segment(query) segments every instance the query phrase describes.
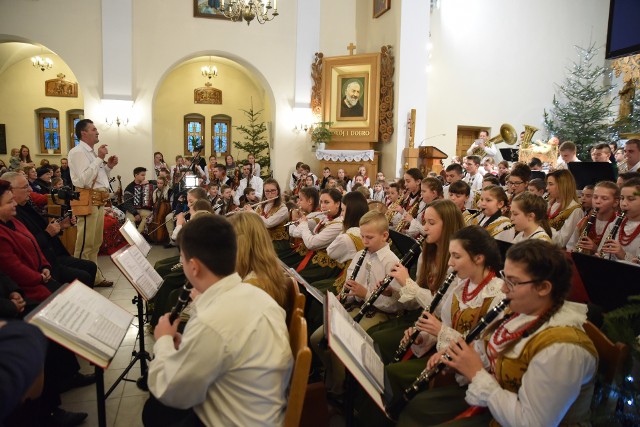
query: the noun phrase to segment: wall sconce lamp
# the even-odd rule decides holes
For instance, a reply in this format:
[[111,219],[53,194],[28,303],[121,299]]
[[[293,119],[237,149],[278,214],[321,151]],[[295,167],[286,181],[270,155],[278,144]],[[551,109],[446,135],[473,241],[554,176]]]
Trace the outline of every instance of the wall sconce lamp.
[[114,124],[118,127],[122,126],[126,127],[129,123],[133,105],[133,101],[120,100],[106,99],[102,99],[102,106],[104,110],[105,119],[104,120],[106,125],[110,127]]

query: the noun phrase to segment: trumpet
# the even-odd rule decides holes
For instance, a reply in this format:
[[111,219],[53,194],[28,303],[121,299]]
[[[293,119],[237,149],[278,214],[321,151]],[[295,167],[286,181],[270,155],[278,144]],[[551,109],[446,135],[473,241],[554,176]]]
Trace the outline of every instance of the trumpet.
[[[605,242],[611,240],[615,240],[617,234],[622,222],[626,215],[626,211],[621,211],[619,215],[617,216],[613,226],[609,234],[605,240]],[[600,258],[606,258],[610,259],[612,258],[611,254],[608,254],[601,250],[598,254]]]
[[[291,225],[298,225],[300,221],[300,219],[297,220],[291,221],[290,221],[284,224],[284,227],[287,227]],[[309,213],[308,215],[317,214],[317,215],[321,214],[325,214],[329,212],[329,210],[324,210],[322,211]]]
[[[274,200],[280,198],[278,197],[279,196],[268,199],[249,205],[253,210],[254,208],[267,203]],[[239,212],[243,211],[239,209],[234,211],[226,213],[225,216],[230,216],[238,212]]]
[[[579,237],[579,240],[588,237],[588,235],[595,224],[597,215],[599,208],[593,208],[590,214],[586,224],[583,229]],[[579,253],[583,253],[586,251],[581,246],[577,246],[575,252]]]
[[[355,280],[365,258],[368,251],[365,247],[357,261],[353,271],[349,279],[347,280]],[[343,286],[341,291],[338,296],[338,300],[344,305],[347,299],[349,291],[346,287],[346,281]]]
[[[446,278],[445,280],[439,288],[431,303],[421,316],[422,318],[425,313],[433,314],[436,308],[447,291],[457,274],[457,271],[452,271]],[[418,323],[418,319],[414,325],[414,331],[406,343],[401,343],[396,352],[393,359],[393,363],[397,363],[403,358],[407,351],[417,338],[421,332],[416,327]]]

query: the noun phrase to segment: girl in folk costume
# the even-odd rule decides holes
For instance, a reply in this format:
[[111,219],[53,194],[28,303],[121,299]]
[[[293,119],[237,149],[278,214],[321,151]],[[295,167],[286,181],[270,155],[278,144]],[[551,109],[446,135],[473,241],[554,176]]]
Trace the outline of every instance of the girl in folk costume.
[[523,192],[514,197],[511,206],[511,221],[514,226],[515,232],[517,233],[513,240],[514,244],[527,239],[539,239],[551,242],[552,231],[548,223],[546,211],[547,209],[547,202],[541,197],[529,192]]
[[[297,266],[303,259],[303,255],[298,252],[298,249],[302,243],[300,236],[294,236],[301,233],[297,229],[301,227],[306,227],[312,230],[316,227],[320,220],[322,215],[319,208],[320,203],[318,190],[313,187],[303,187],[298,197],[298,208],[290,211],[290,217],[291,223],[288,227],[288,231],[290,238],[289,244],[290,248],[288,252],[285,252],[279,255],[280,260],[288,266],[293,267]],[[305,214],[308,222],[303,223],[300,219]]]
[[154,166],[155,176],[157,179],[160,175],[160,170],[163,169],[168,169],[168,167],[165,161],[164,162],[163,154],[160,152],[155,152],[154,155]]
[[447,198],[453,202],[460,210],[462,213],[465,224],[469,225],[474,215],[466,208],[468,199],[469,199],[471,192],[470,187],[465,181],[460,180],[455,182],[448,186]]
[[213,155],[209,157],[209,162],[206,167],[205,172],[207,176],[209,184],[210,183],[218,183],[216,176],[217,159],[215,155]]
[[366,167],[362,165],[358,167],[358,172],[347,184],[347,191],[349,192],[353,191],[353,186],[357,183],[356,178],[358,177],[362,177],[362,181],[358,180],[360,183],[368,188],[370,187],[370,179],[366,174]]
[[395,229],[398,224],[402,219],[402,213],[396,209],[401,206],[401,191],[400,186],[396,183],[390,183],[387,198],[387,210],[385,214],[390,228]]
[[443,358],[444,351],[435,355],[429,360],[429,367],[442,362],[464,376],[470,384],[463,399],[457,386],[443,390],[436,402],[430,391],[421,393],[411,400],[400,416],[397,426],[433,425],[449,421],[473,405],[489,408],[484,413],[450,422],[446,426],[473,425],[588,425],[590,420],[590,404],[593,392],[593,382],[597,367],[597,351],[584,330],[587,309],[585,305],[565,301],[571,286],[571,268],[562,250],[550,243],[535,238],[513,245],[508,251],[504,271],[500,273],[504,280],[503,291],[510,302],[509,307],[512,312],[484,339],[467,344],[461,339],[446,350],[451,360]]
[[403,214],[403,218],[397,226],[396,231],[401,232],[405,230],[411,222],[417,215],[420,203],[420,188],[423,177],[421,172],[416,168],[411,168],[406,171],[404,175],[404,183],[405,193],[400,206],[396,207],[395,210]]
[[341,215],[342,211],[341,203],[342,195],[337,189],[324,189],[320,194],[320,206],[323,213],[319,222],[313,230],[308,226],[307,216],[303,215],[300,219],[300,225],[289,231],[293,237],[300,237],[303,241],[296,251],[304,258],[295,268],[297,272],[310,283],[320,280],[339,276],[344,266],[328,256],[326,249],[341,232],[343,219]]
[[[255,212],[259,215],[270,234],[274,249],[278,255],[288,253],[291,249],[289,245],[289,233],[284,225],[289,219],[288,210],[282,200],[280,187],[278,182],[271,178],[266,180],[263,187],[265,199],[270,199],[275,198],[275,200],[266,203],[257,207]],[[245,210],[254,212],[249,205],[245,205]]]
[[[607,228],[615,219],[619,204],[620,194],[620,189],[614,182],[608,181],[602,181],[597,183],[593,191],[592,202],[593,209],[580,221],[576,229],[573,233],[566,247],[568,251],[578,251],[584,253],[594,255],[604,236]],[[585,229],[590,221],[591,223],[588,230]]]
[[415,238],[421,233],[424,223],[424,213],[427,207],[435,200],[443,198],[443,188],[441,183],[438,179],[431,177],[427,177],[422,180],[421,185],[421,200],[416,217],[412,220],[406,233],[408,236]]
[[408,270],[403,267],[395,267],[391,273],[401,287],[398,301],[414,311],[394,321],[387,322],[371,328],[368,332],[379,346],[383,360],[387,362],[391,361],[405,330],[413,324],[422,311],[421,307],[426,307],[430,303],[437,288],[444,280],[447,274],[447,266],[449,259],[449,243],[452,235],[465,225],[459,208],[452,202],[448,200],[437,200],[426,209],[424,231],[425,239],[423,243],[420,258],[418,259],[416,280],[410,279]]
[[[469,226],[459,230],[452,236],[449,246],[449,266],[457,275],[433,314],[426,313],[418,319],[416,327],[421,332],[411,349],[416,356],[421,357],[435,347],[436,351],[446,350],[469,332],[485,314],[504,299],[503,280],[497,277],[501,264],[501,257],[496,241],[480,226]],[[397,396],[414,381],[426,365],[428,358],[421,358],[402,361],[385,366],[386,376]],[[405,331],[403,341],[407,341],[415,329],[411,327]],[[458,397],[464,396],[464,390],[456,384]],[[437,395],[439,391],[438,387],[428,392]]]
[[571,173],[567,170],[557,170],[548,174],[546,180],[549,197],[549,203],[547,213],[550,225],[555,231],[552,237],[555,243],[562,248],[566,246],[573,232],[584,215],[577,198],[575,181]]
[[[598,249],[601,255],[617,261],[625,261],[632,262],[638,255],[640,248],[640,206],[640,178],[634,178],[627,181],[622,185],[620,199],[620,209],[626,216],[619,222],[619,228],[615,236],[612,236],[612,230],[619,217],[613,223],[608,225]],[[612,239],[608,239],[608,237],[613,237]]]
[[260,177],[261,173],[260,174],[261,168],[260,164],[256,162],[256,159],[254,154],[250,153],[249,154],[247,158],[248,161],[251,165],[251,169],[253,173],[253,176]]
[[507,206],[508,200],[505,192],[500,186],[491,186],[483,188],[479,206],[482,213],[471,221],[473,225],[479,225],[487,230],[491,237],[508,242],[512,241],[514,237],[514,233],[513,226],[508,218],[502,214],[502,210]]

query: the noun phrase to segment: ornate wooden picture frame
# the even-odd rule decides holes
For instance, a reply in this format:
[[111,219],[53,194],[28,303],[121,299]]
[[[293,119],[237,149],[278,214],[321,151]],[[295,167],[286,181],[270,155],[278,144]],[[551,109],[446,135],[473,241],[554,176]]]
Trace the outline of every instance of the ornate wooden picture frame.
[[390,4],[391,0],[373,0],[373,17],[374,19],[379,17],[390,9]]
[[[380,53],[323,58],[322,74],[323,96],[323,121],[332,123],[330,129],[333,135],[332,141],[365,142],[374,142],[378,140],[378,128],[380,93]],[[345,101],[346,97],[351,97],[351,103]]]
[[[223,20],[232,21],[226,17],[222,14],[218,12],[212,7],[210,5],[212,2],[217,8],[219,5],[221,0],[193,0],[194,6],[194,17],[214,19],[219,19]],[[239,22],[243,20],[237,21]]]

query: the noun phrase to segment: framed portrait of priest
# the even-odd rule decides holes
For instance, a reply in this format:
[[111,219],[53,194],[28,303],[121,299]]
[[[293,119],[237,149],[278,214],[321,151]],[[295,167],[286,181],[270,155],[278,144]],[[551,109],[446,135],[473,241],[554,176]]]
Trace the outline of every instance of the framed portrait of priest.
[[332,141],[348,141],[375,142],[378,138],[378,127],[380,84],[380,53],[323,58],[323,121],[332,123],[330,129],[333,135]]

